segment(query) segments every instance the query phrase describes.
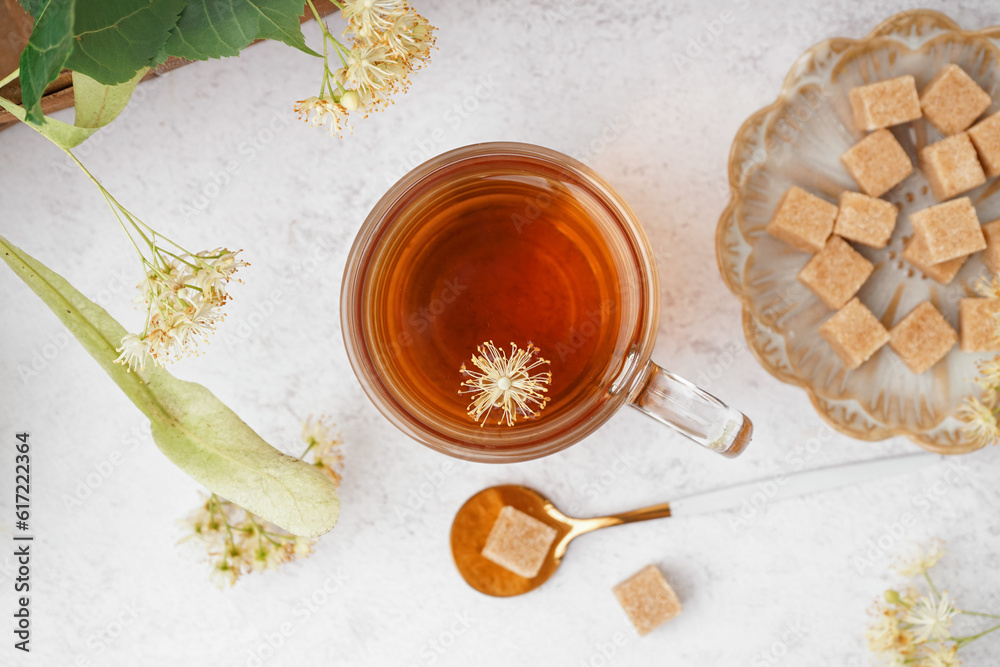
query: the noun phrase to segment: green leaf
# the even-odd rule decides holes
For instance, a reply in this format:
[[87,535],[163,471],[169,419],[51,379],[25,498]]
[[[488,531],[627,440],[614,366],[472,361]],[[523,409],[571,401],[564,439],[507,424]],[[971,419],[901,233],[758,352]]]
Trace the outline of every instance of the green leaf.
[[112,85],[129,81],[139,69],[150,65],[168,39],[185,5],[184,0],[78,0],[73,30],[75,45],[65,67],[84,74],[103,84]]
[[299,21],[304,5],[303,0],[231,0],[224,2],[213,0],[189,0],[169,39],[157,59],[159,63],[171,55],[193,60],[204,60],[238,55],[241,50],[257,39],[273,39],[281,41],[310,55],[319,56],[316,52],[306,46]]
[[118,355],[116,348],[126,330],[102,308],[82,295],[65,280],[0,236],[0,249],[7,264],[50,308],[111,378],[151,421],[154,440],[168,458],[193,478],[214,492],[296,535],[315,537],[332,529],[339,515],[340,502],[333,484],[315,467],[280,452],[270,446],[234,413],[203,386],[177,379],[163,369],[152,367],[136,372],[127,372],[125,367],[113,362]]
[[40,124],[43,118],[40,102],[46,88],[58,75],[73,50],[72,30],[74,19],[75,0],[46,0],[34,5],[36,18],[32,32],[26,45],[21,54],[19,63],[22,100],[29,122]]
[[44,3],[44,0],[19,0],[20,4],[24,10],[34,18],[37,18],[39,12]]
[[136,87],[149,68],[145,67],[135,73],[132,79],[124,83],[110,86],[101,83],[80,72],[73,72],[73,80],[75,115],[75,126],[82,128],[99,128],[108,124],[116,118],[127,105]]
[[0,96],[0,106],[7,110],[18,119],[56,144],[67,149],[75,147],[87,139],[97,131],[98,127],[88,128],[74,126],[42,115],[40,124],[26,122],[26,113],[25,109]]

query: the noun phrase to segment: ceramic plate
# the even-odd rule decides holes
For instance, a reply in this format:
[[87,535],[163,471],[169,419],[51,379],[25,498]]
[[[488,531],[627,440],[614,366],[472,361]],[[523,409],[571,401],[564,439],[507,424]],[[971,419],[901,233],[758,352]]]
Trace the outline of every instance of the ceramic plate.
[[[854,126],[848,94],[852,87],[907,74],[914,75],[919,91],[943,65],[957,63],[994,98],[987,114],[1000,110],[1000,27],[968,32],[940,13],[920,9],[891,17],[862,39],[833,38],[813,46],[794,63],[775,102],[754,114],[740,128],[730,153],[729,174],[732,198],[717,227],[717,255],[722,276],[743,305],[743,325],[748,344],[762,365],[779,379],[805,388],[820,415],[838,430],[859,439],[876,440],[904,434],[928,450],[944,453],[965,453],[977,447],[962,434],[961,423],[953,415],[963,396],[980,393],[974,382],[976,361],[993,355],[961,352],[957,346],[928,372],[914,376],[887,345],[861,367],[849,372],[817,330],[832,312],[795,278],[810,257],[769,236],[764,229],[784,192],[794,184],[835,203],[843,190],[859,190],[839,161],[839,156],[865,135]],[[857,296],[889,329],[921,301],[930,300],[957,330],[958,299],[972,295],[971,284],[989,272],[977,254],[970,257],[949,286],[940,285],[903,261],[899,254],[912,235],[909,214],[937,203],[918,169],[883,197],[899,207],[898,226],[884,249],[855,246],[876,268]],[[917,150],[944,137],[923,119],[890,128],[915,163]],[[1000,217],[1000,183],[993,179],[968,193],[983,224]]]

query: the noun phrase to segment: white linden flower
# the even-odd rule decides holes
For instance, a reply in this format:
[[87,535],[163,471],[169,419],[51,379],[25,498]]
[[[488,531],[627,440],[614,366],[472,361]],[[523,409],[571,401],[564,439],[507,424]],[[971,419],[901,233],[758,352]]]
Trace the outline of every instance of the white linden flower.
[[906,612],[903,618],[904,622],[911,624],[915,642],[922,643],[932,639],[942,639],[947,637],[950,630],[953,616],[957,613],[947,595],[944,594],[936,600],[930,596],[921,597],[913,607]]
[[340,472],[343,462],[343,456],[339,449],[342,442],[341,438],[333,430],[334,424],[326,417],[315,418],[311,416],[304,424],[302,434],[302,440],[309,446],[307,451],[313,453],[313,465],[320,469],[335,485],[339,485],[342,478]]
[[230,563],[226,560],[222,560],[211,567],[210,579],[220,588],[234,585],[239,576],[239,571]]
[[882,614],[875,623],[871,626],[866,634],[868,645],[871,650],[877,652],[887,651],[893,648],[899,635],[900,631],[898,618],[893,614],[887,610],[886,613]]
[[396,83],[397,73],[394,69],[387,48],[379,43],[375,45],[355,45],[347,56],[347,66],[338,70],[338,75],[342,82],[365,92],[378,102],[379,93],[391,93]]
[[922,549],[918,549],[917,555],[909,560],[897,566],[897,571],[904,576],[913,577],[923,575],[936,565],[941,559],[945,553],[943,542],[939,540],[934,540],[926,550]]
[[327,96],[320,98],[315,96],[296,102],[293,108],[301,120],[309,122],[312,127],[325,127],[328,123],[331,136],[336,136],[342,132],[344,126],[342,122],[347,118],[347,109],[337,103]]
[[898,607],[891,607],[881,603],[873,610],[876,618],[866,633],[867,643],[871,651],[880,653],[884,662],[889,661],[893,664],[902,664],[905,659],[912,656],[915,649],[912,631],[901,626]]
[[198,267],[193,276],[193,284],[205,293],[211,295],[219,295],[225,298],[225,287],[238,268],[247,265],[241,260],[236,259],[236,253],[220,248],[210,252],[205,252],[197,254]]
[[430,49],[434,42],[433,29],[422,16],[412,12],[403,15],[395,19],[390,29],[383,34],[383,39],[391,54],[406,62],[413,60],[422,60],[430,54]]
[[196,307],[192,306],[182,313],[176,313],[172,319],[169,329],[171,339],[176,345],[178,352],[189,345],[193,347],[197,345],[199,338],[203,338],[214,331],[216,321],[222,316],[214,312],[212,305],[203,303]]
[[342,15],[349,23],[349,30],[353,30],[363,37],[370,37],[391,27],[394,20],[407,13],[408,9],[405,3],[399,0],[344,0],[342,7]]
[[925,657],[923,662],[921,663],[922,667],[960,667],[961,661],[956,654],[958,650],[954,646],[949,648],[942,646],[930,654]]
[[972,442],[985,446],[996,442],[1000,435],[1000,428],[993,410],[975,397],[966,396],[956,412],[956,416],[964,422],[962,429]]
[[1000,356],[987,361],[981,361],[977,363],[978,373],[976,381],[983,389],[984,391],[993,392],[1000,388]]
[[544,395],[552,377],[551,372],[530,373],[536,368],[551,362],[536,356],[541,350],[530,343],[522,351],[512,342],[510,356],[498,349],[489,341],[477,347],[479,355],[473,355],[472,362],[480,371],[469,370],[463,363],[459,372],[471,378],[461,383],[460,394],[472,394],[473,398],[467,409],[469,415],[483,427],[493,409],[498,408],[503,413],[498,423],[513,426],[519,416],[530,418],[536,417],[550,399]]
[[318,418],[311,416],[303,423],[301,438],[313,451],[317,450],[326,451],[341,443],[339,436],[334,433],[334,425],[328,417],[322,416]]
[[313,540],[305,537],[295,536],[293,544],[293,552],[295,556],[301,557],[308,556],[311,552],[311,548],[313,545]]
[[150,344],[148,340],[140,338],[137,334],[129,333],[122,338],[120,346],[115,350],[121,353],[114,363],[120,363],[127,366],[128,370],[144,369],[147,358],[150,358]]
[[974,291],[980,296],[984,298],[1000,298],[1000,277],[995,276],[991,277],[982,276],[973,285]]

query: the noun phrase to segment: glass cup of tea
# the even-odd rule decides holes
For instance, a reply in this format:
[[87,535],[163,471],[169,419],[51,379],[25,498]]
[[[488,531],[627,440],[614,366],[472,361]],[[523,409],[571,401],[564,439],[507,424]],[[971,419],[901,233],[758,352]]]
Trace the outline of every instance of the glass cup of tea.
[[[515,462],[537,458],[562,450],[600,428],[622,405],[631,405],[700,444],[726,456],[737,456],[751,440],[752,424],[743,414],[650,360],[659,321],[659,283],[653,251],[633,212],[612,187],[586,166],[555,151],[528,144],[501,142],[471,145],[437,156],[409,172],[382,197],[363,225],[350,252],[343,281],[341,304],[342,329],[349,359],[364,391],[384,416],[410,437],[444,454],[480,462]],[[476,375],[511,371],[512,356],[533,369],[518,378],[492,376],[492,393],[476,393]],[[516,402],[498,396],[530,385],[535,397]]]

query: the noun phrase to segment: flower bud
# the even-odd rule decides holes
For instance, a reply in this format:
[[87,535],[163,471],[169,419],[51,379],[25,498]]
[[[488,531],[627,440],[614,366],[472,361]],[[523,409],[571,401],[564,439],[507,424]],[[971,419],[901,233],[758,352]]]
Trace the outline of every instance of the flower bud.
[[347,90],[340,98],[339,103],[348,110],[358,110],[362,105],[361,97],[355,90]]
[[902,604],[902,600],[899,593],[892,589],[887,589],[884,594],[884,598],[888,604],[900,605]]

